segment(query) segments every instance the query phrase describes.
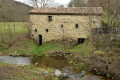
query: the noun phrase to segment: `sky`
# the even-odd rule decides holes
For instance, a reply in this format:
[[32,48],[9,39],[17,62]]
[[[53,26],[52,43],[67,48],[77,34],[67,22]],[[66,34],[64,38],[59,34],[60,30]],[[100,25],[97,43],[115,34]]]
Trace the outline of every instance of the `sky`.
[[[62,4],[64,5],[69,3],[71,1],[69,0],[54,0],[56,4],[57,3]],[[29,4],[29,1],[28,3],[29,0],[15,0],[18,1]]]

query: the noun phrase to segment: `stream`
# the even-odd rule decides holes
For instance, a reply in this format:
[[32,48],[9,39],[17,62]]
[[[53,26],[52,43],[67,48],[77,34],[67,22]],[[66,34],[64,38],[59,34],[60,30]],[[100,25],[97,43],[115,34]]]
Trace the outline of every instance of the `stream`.
[[16,64],[31,65],[32,65],[44,68],[50,68],[57,69],[66,74],[67,74],[68,78],[64,80],[111,80],[104,77],[95,75],[89,72],[83,71],[77,71],[72,65],[68,64],[68,61],[62,57],[55,57],[57,56],[52,57],[48,56],[38,57],[33,58],[31,57],[18,57],[4,56],[0,56],[0,61],[1,63]]

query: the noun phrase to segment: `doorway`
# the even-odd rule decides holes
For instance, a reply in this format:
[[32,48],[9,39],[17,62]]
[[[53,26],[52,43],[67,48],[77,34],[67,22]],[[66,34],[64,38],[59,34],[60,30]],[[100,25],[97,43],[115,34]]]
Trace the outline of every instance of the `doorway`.
[[85,38],[78,38],[78,44],[84,43]]
[[39,35],[39,44],[41,47],[42,43],[42,35]]

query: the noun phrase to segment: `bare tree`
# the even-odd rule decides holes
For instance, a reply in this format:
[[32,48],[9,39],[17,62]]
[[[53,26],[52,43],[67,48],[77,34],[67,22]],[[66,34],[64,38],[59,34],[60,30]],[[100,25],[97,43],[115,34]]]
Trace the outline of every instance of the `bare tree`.
[[68,7],[84,7],[88,5],[86,5],[88,1],[89,0],[71,0],[69,4],[68,3]]
[[39,7],[49,7],[49,3],[50,5],[52,1],[53,3],[53,0],[30,0],[30,5],[31,3],[34,7],[38,8]]
[[38,8],[39,4],[38,6],[38,0],[30,0],[30,2],[33,6]]

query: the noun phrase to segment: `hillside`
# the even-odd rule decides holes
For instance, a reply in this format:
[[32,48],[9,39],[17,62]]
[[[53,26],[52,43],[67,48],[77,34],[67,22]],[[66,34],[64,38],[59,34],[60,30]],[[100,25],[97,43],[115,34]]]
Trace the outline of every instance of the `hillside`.
[[28,13],[32,8],[32,7],[23,3],[12,0],[0,0],[0,21],[2,22],[3,21],[7,21],[11,22],[15,21],[19,22],[18,21],[22,22],[20,21],[29,21],[29,13]]

